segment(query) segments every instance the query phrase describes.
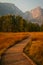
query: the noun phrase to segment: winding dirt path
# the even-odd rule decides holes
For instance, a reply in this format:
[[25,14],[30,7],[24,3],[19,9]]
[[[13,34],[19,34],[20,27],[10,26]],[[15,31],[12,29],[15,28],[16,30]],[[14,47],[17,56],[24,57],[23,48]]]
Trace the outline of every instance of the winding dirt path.
[[15,45],[7,50],[6,49],[5,55],[2,56],[2,65],[36,65],[33,61],[24,54],[23,51],[24,48],[30,40],[30,38],[28,38],[19,43]]

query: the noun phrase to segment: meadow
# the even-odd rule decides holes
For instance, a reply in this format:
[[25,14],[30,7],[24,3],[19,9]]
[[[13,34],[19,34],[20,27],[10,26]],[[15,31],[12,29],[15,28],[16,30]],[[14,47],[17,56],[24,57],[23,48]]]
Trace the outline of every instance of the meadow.
[[26,46],[24,49],[24,53],[29,57],[38,65],[43,65],[43,32],[27,32],[23,33],[25,32],[17,33],[12,33],[8,32],[10,33],[5,32],[7,33],[3,32],[5,33],[1,32],[0,35],[0,57],[1,55],[7,48],[12,46],[13,45],[14,45],[19,42],[26,38],[26,37],[30,37],[30,41]]
[[2,31],[0,34],[0,57],[2,53],[9,47],[22,40],[26,38],[27,37],[27,33],[6,33],[8,32],[4,33]]
[[32,32],[31,34],[30,32],[31,38],[31,40],[24,49],[24,51],[28,57],[29,57],[38,65],[43,65],[43,32]]

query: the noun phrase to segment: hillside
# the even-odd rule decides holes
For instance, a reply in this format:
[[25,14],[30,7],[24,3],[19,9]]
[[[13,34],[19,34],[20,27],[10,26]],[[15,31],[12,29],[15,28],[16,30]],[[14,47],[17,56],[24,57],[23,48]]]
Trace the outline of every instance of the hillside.
[[23,16],[24,13],[17,7],[13,4],[11,3],[0,3],[0,16],[5,15],[11,14],[14,15],[18,15]]
[[37,7],[33,9],[30,11],[25,12],[25,13],[21,11],[18,7],[11,3],[0,3],[0,16],[11,14],[9,15],[16,15],[17,16],[18,15],[22,17],[26,20],[28,20],[28,22],[31,21],[32,23],[36,23],[41,24],[43,23],[43,8],[39,7]]
[[[31,11],[27,11],[27,16],[30,16],[31,15],[30,19],[29,17],[27,18],[29,22],[29,18],[31,22],[41,24],[43,23],[43,8],[40,7],[37,7],[31,10]],[[25,14],[26,14],[26,13]],[[30,13],[30,14],[29,13]],[[28,14],[29,14],[29,15]]]

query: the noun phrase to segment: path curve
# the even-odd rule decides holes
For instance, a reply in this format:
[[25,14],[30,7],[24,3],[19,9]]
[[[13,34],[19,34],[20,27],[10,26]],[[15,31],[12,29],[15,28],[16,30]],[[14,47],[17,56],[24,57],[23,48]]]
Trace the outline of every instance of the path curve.
[[26,56],[23,52],[24,47],[27,45],[30,40],[30,38],[28,38],[26,39],[21,42],[20,42],[12,47],[8,49],[2,57],[2,65],[36,65],[31,59]]

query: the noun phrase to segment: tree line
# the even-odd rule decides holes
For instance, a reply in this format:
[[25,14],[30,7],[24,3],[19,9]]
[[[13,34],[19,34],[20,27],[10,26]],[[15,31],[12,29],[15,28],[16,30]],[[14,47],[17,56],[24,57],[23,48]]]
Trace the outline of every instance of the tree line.
[[43,24],[40,26],[39,24],[35,23],[28,22],[21,17],[19,16],[11,15],[7,15],[5,16],[0,16],[0,32],[36,32],[43,31]]

